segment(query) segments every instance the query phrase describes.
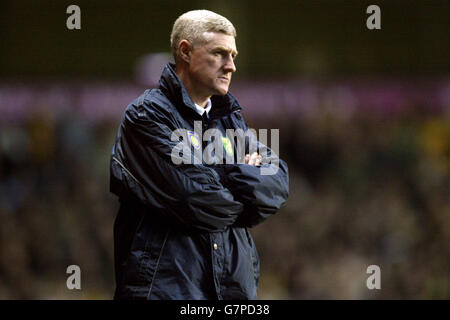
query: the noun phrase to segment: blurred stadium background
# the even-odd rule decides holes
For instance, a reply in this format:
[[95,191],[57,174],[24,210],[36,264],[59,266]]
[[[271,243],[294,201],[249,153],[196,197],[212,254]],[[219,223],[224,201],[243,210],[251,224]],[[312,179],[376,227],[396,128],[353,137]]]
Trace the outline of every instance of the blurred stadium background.
[[[112,228],[118,203],[109,190],[109,155],[122,114],[127,104],[147,88],[155,86],[163,63],[168,61],[169,37],[173,21],[185,11],[201,8],[213,10],[229,18],[238,29],[237,45],[240,52],[231,91],[240,101],[249,124],[254,128],[280,128],[280,155],[289,163],[291,196],[285,207],[265,223],[252,229],[261,259],[260,299],[449,299],[450,223],[449,182],[450,154],[449,1],[275,1],[116,1],[0,1],[0,299],[111,299],[114,289]],[[72,264],[81,266],[82,289],[71,291],[66,288],[66,267]],[[366,8],[370,3],[381,6],[381,30],[371,31],[366,28]],[[69,31],[66,27],[66,9],[72,3],[81,7],[81,30]],[[368,290],[366,268],[373,263],[381,268],[381,290]]]

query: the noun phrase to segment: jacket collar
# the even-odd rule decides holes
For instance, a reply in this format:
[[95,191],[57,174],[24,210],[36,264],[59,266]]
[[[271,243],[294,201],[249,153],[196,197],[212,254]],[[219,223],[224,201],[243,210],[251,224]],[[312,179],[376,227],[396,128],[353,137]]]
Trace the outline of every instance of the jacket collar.
[[[195,105],[182,82],[177,75],[175,71],[175,63],[167,63],[163,71],[159,83],[159,88],[178,109],[186,107],[197,113],[195,109]],[[236,99],[228,92],[225,96],[215,95],[211,97],[212,107],[210,114],[212,116],[223,116],[237,110],[242,109]]]

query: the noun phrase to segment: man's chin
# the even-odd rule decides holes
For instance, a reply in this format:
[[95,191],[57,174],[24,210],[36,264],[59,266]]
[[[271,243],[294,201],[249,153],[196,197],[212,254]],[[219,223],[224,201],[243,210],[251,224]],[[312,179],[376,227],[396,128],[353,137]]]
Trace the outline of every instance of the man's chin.
[[228,92],[229,87],[227,86],[226,88],[222,87],[221,88],[217,88],[216,91],[215,95],[222,95],[222,96],[227,94]]

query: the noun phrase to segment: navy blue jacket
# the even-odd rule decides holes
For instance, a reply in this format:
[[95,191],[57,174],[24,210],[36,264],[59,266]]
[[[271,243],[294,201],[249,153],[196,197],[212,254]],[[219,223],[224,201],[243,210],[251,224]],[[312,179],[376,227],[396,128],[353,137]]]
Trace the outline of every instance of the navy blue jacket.
[[[259,260],[253,239],[247,229],[261,222],[278,211],[288,197],[288,171],[286,163],[280,159],[277,172],[272,175],[261,175],[261,169],[275,164],[265,164],[260,167],[243,164],[212,164],[203,162],[195,164],[174,164],[173,151],[180,142],[172,139],[172,133],[179,128],[194,131],[194,121],[202,121],[202,117],[196,112],[194,104],[175,72],[175,66],[169,63],[164,69],[157,89],[147,90],[127,107],[112,150],[110,172],[110,190],[119,197],[120,207],[114,226],[114,241],[116,284],[115,299],[256,299],[259,274]],[[226,129],[249,129],[241,114],[241,108],[236,99],[229,93],[224,96],[211,96],[212,106],[208,120],[203,120],[201,129],[216,128],[226,137]],[[192,134],[187,138],[193,150],[200,147],[199,142],[205,148],[209,142],[203,142],[201,135]],[[271,151],[268,147],[267,157],[271,157]],[[247,141],[247,151],[251,142]]]

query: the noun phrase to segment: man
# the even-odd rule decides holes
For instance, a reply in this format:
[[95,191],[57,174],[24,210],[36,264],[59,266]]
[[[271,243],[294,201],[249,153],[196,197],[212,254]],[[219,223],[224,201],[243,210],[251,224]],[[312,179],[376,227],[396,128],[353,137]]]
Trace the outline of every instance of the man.
[[179,154],[174,151],[181,141],[173,138],[173,133],[182,128],[190,133],[184,142],[194,151],[209,144],[196,131],[196,123],[200,123],[203,130],[214,128],[223,134],[225,155],[237,155],[236,148],[229,147],[225,129],[248,129],[242,117],[240,104],[228,91],[232,74],[237,69],[233,61],[237,54],[234,27],[227,19],[210,11],[197,10],[185,13],[175,21],[171,36],[171,45],[176,64],[169,63],[164,69],[157,89],[148,90],[127,107],[112,151],[111,162],[111,191],[120,198],[120,207],[114,226],[116,286],[115,299],[256,299],[259,274],[259,260],[253,240],[247,229],[263,221],[278,210],[288,198],[288,173],[286,164],[280,159],[274,174],[261,174],[261,170],[275,165],[267,162],[274,158],[269,147],[266,155],[253,152],[231,164],[205,163],[205,158],[194,164],[177,162]]

